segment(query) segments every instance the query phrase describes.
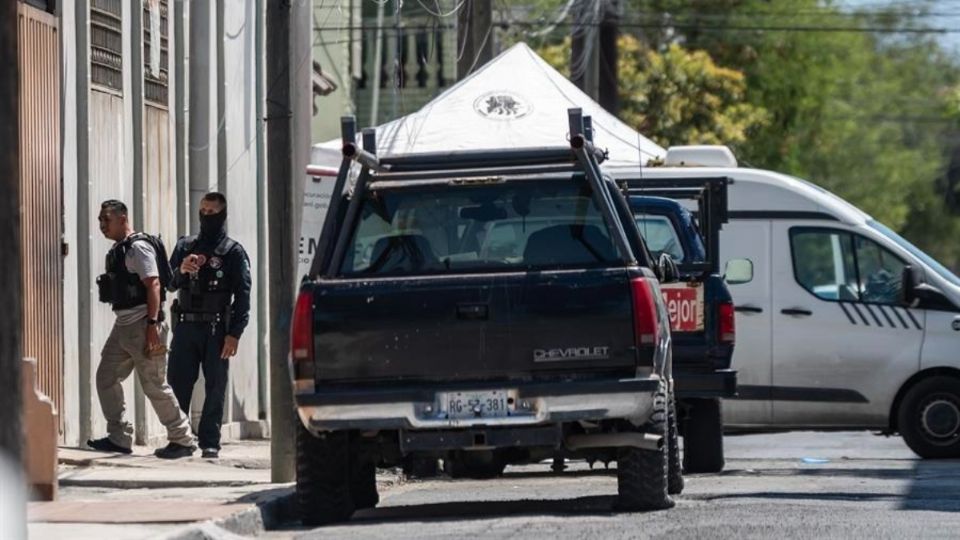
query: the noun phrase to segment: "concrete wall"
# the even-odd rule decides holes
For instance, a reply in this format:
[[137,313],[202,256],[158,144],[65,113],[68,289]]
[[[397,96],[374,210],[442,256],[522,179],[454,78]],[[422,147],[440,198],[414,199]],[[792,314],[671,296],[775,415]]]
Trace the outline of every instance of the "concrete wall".
[[261,254],[257,241],[258,215],[257,181],[258,173],[257,131],[259,127],[256,110],[256,52],[255,3],[242,0],[226,0],[224,4],[224,37],[223,42],[225,115],[226,169],[219,174],[226,182],[221,187],[226,193],[229,201],[228,233],[245,247],[252,264],[251,271],[254,281],[251,297],[251,321],[242,338],[237,356],[231,363],[230,375],[231,382],[225,421],[242,422],[257,420],[261,408],[258,399],[258,364],[259,358],[257,309],[257,267],[265,262],[265,253]]
[[[175,0],[169,2],[170,81],[168,107],[143,105],[142,85],[135,84],[142,75],[142,60],[135,48],[141,47],[143,38],[138,19],[139,2],[124,2],[123,26],[124,86],[123,92],[91,87],[89,77],[89,41],[88,0],[62,3],[61,13],[64,90],[63,123],[64,232],[70,250],[64,260],[64,306],[65,444],[80,445],[88,438],[104,436],[106,428],[96,392],[95,375],[103,346],[115,319],[109,307],[98,302],[95,279],[104,269],[104,258],[111,245],[98,230],[96,220],[102,200],[113,198],[124,200],[139,220],[134,227],[160,234],[171,251],[178,235],[197,232],[196,203],[207,190],[222,189],[230,200],[229,232],[246,247],[253,264],[254,288],[252,294],[251,321],[231,370],[231,381],[224,421],[227,436],[255,435],[265,432],[257,421],[266,407],[260,398],[260,360],[262,355],[257,300],[258,265],[264,265],[265,250],[257,242],[264,224],[257,195],[261,155],[257,135],[262,126],[257,113],[257,3],[237,0],[183,2],[184,21],[174,18]],[[135,392],[134,376],[125,382],[128,421],[136,421],[137,443],[163,444],[166,436],[147,399]],[[174,71],[177,55],[181,55],[184,78],[183,110],[177,110]],[[202,400],[202,380],[192,407],[199,413]],[[174,41],[176,24],[183,24],[183,42]],[[175,171],[180,148],[185,166],[181,175]],[[183,140],[176,140],[177,118],[184,124]],[[218,54],[224,59],[218,71]]]
[[[85,2],[65,2],[61,6],[61,46],[63,93],[62,116],[62,167],[64,214],[63,218],[64,240],[67,246],[67,252],[63,259],[64,269],[63,293],[64,303],[63,337],[64,371],[64,403],[59,412],[63,421],[62,443],[76,446],[80,441],[81,412],[79,342],[79,317],[77,209],[78,189],[78,110],[79,105],[77,87],[78,74],[86,75],[85,62],[85,48],[78,51],[78,34],[75,22],[77,10],[85,9]],[[86,96],[81,104],[86,108]]]

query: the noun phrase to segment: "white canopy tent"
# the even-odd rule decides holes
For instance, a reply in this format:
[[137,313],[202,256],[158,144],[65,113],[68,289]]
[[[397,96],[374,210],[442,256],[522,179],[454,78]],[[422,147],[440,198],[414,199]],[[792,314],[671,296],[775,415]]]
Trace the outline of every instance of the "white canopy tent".
[[[567,108],[581,107],[584,115],[592,116],[597,148],[609,150],[609,165],[624,166],[644,164],[648,159],[663,157],[665,150],[610,114],[546,62],[525,44],[521,43],[510,48],[468,77],[450,88],[416,112],[377,127],[377,154],[381,155],[507,148],[525,148],[567,145]],[[341,141],[337,139],[314,146],[312,164],[325,167],[338,167],[341,161]]]
[[[645,164],[649,159],[665,157],[665,150],[610,114],[545,61],[524,43],[510,48],[468,77],[453,86],[416,112],[376,127],[377,154],[381,156],[399,154],[507,148],[530,148],[568,145],[568,108],[581,107],[584,115],[592,116],[595,146],[610,153],[603,165],[616,166],[636,166]],[[300,276],[308,272],[333,186],[333,179],[321,180],[316,176],[307,176],[301,229]],[[335,175],[342,161],[341,140],[337,139],[312,146],[311,167],[317,175]]]

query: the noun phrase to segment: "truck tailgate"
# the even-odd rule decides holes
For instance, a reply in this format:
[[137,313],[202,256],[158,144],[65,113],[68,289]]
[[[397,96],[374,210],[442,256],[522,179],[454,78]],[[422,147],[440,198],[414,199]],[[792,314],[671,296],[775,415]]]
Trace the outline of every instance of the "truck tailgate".
[[533,379],[577,372],[590,365],[590,373],[614,373],[629,377],[635,374],[638,356],[634,342],[633,317],[628,270],[622,268],[586,270],[453,275],[417,278],[386,278],[321,282],[315,290],[314,322],[318,380],[327,382],[419,380],[460,381],[510,379]]

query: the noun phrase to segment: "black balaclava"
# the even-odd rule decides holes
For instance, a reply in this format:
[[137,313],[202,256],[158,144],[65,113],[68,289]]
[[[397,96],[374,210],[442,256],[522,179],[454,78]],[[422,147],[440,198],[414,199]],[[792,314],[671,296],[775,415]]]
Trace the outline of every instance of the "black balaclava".
[[208,215],[200,214],[199,218],[200,226],[200,238],[207,240],[216,240],[226,233],[224,229],[227,215],[227,210],[225,206],[220,212]]

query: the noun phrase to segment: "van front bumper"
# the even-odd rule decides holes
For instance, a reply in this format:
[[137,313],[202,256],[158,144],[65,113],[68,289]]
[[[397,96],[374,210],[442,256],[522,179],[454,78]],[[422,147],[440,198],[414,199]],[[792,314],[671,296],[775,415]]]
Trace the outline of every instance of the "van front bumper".
[[[508,382],[473,384],[454,384],[393,388],[370,386],[318,386],[314,392],[296,394],[295,399],[299,418],[310,432],[349,430],[438,429],[485,427],[508,427],[535,426],[584,420],[627,419],[639,424],[645,422],[651,413],[655,394],[660,386],[660,377],[647,378],[556,382]],[[444,413],[440,398],[441,394],[453,392],[481,392],[487,390],[506,390],[515,401],[515,410],[509,416],[462,418],[450,418]]]

